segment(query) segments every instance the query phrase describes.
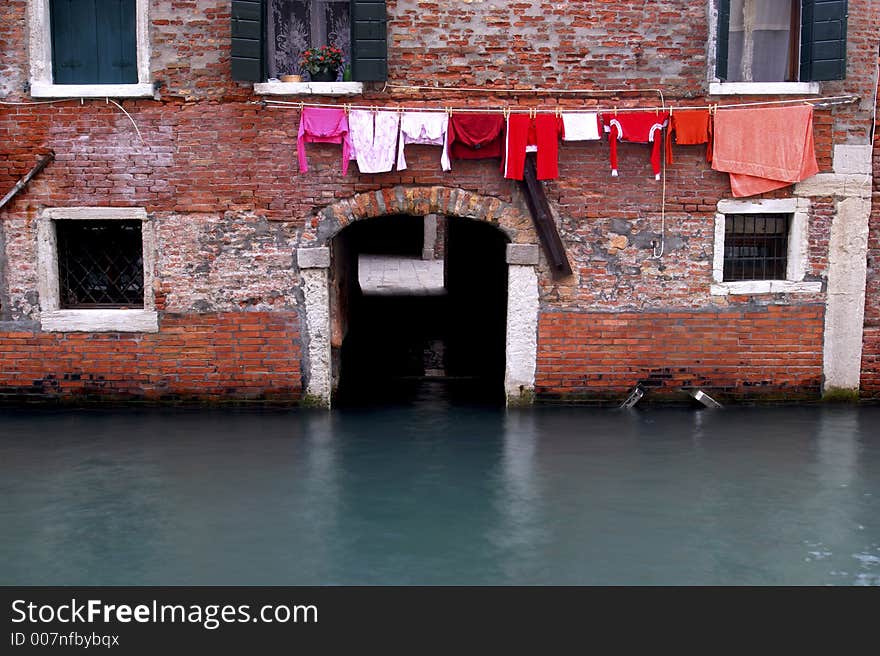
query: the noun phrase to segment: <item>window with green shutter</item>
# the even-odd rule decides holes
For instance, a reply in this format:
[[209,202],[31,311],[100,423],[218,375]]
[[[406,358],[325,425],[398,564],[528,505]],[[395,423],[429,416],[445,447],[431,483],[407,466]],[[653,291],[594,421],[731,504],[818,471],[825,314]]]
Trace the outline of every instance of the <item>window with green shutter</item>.
[[137,83],[136,0],[51,0],[50,5],[53,80],[54,84],[118,84]]
[[[351,67],[352,81],[382,81],[387,79],[387,22],[385,1],[339,0],[232,0],[232,46],[231,61],[233,80],[260,82],[288,74],[300,74],[300,56],[307,48],[328,45],[338,46],[343,52],[344,64]],[[342,77],[345,66],[337,73]]]
[[846,53],[847,0],[718,0],[716,51],[716,78],[728,82],[805,82],[845,78]]

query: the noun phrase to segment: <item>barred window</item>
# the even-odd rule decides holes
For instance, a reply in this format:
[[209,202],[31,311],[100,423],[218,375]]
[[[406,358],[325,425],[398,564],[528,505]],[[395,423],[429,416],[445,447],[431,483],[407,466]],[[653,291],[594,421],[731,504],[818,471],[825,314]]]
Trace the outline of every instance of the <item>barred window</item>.
[[788,239],[791,214],[727,214],[725,218],[724,258],[723,281],[764,280],[786,280],[787,267]]
[[144,276],[141,220],[57,220],[56,224],[59,282],[60,307],[68,309],[81,308],[144,308]]

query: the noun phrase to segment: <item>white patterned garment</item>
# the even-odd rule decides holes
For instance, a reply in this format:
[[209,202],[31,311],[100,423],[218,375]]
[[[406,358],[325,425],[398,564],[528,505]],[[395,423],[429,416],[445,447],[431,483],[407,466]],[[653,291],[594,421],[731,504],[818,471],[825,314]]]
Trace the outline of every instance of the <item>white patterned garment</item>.
[[441,165],[443,171],[450,171],[451,167],[446,136],[447,135],[449,116],[444,112],[405,112],[401,120],[397,162],[397,170],[403,170],[407,168],[404,153],[404,144],[417,144],[442,146]]
[[349,114],[349,126],[351,139],[360,173],[381,173],[391,171],[394,165],[400,118],[399,112],[393,111],[370,110],[351,110]]
[[564,129],[563,141],[575,141],[596,140],[600,139],[598,116],[596,112],[566,112],[562,114]]

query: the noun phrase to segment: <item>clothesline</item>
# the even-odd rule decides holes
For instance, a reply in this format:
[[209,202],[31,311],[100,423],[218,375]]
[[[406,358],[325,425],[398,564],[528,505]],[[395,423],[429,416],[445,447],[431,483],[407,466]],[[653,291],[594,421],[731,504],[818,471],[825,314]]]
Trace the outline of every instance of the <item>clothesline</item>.
[[858,100],[858,96],[847,95],[812,98],[801,98],[780,100],[756,101],[740,103],[691,105],[669,105],[645,107],[616,106],[608,107],[591,106],[576,108],[557,106],[552,108],[511,106],[495,107],[464,107],[448,106],[436,107],[395,105],[391,106],[365,105],[342,103],[320,103],[301,101],[285,101],[270,99],[252,102],[263,106],[284,108],[289,106],[300,110],[304,107],[314,107],[352,110],[414,112],[437,112],[475,114],[487,113],[498,114],[555,114],[576,113],[587,111],[606,113],[619,111],[634,112],[666,112],[678,110],[721,110],[733,108],[796,104],[810,104],[816,107],[828,107],[836,105],[852,104]]

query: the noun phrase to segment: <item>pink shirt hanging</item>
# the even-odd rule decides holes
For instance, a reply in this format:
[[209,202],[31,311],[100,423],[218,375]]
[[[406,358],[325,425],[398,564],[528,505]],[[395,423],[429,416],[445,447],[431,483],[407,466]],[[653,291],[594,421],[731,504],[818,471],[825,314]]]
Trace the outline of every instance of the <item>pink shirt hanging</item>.
[[304,107],[301,114],[297,144],[299,168],[301,172],[309,171],[305,151],[305,143],[329,143],[342,144],[342,174],[346,175],[351,154],[351,144],[348,119],[343,109]]

